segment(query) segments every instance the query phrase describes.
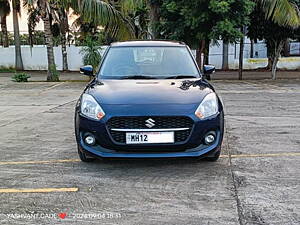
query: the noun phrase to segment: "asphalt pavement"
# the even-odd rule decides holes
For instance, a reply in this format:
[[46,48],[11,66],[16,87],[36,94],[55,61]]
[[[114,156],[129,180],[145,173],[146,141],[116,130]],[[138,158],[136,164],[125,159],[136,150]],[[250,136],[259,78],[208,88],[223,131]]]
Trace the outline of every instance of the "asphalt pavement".
[[37,82],[13,83],[8,76],[0,75],[0,224],[120,224],[124,225],[159,224],[266,224],[279,225],[300,224],[300,79],[274,81],[266,80],[251,80],[239,81],[217,80],[212,82],[224,102],[226,115],[226,131],[221,159],[216,162],[197,161],[192,159],[174,159],[120,160],[98,161],[87,164],[78,160],[73,128],[74,106],[81,92],[86,84],[79,75],[70,82],[48,83],[42,81],[44,77],[38,76]]

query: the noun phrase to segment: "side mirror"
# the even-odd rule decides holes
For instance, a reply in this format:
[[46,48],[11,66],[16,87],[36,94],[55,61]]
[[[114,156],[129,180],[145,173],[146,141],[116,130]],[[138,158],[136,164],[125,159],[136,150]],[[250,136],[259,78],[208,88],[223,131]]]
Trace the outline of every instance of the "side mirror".
[[204,65],[203,70],[204,74],[206,75],[210,75],[215,72],[215,66],[211,65]]
[[89,65],[87,65],[80,68],[80,73],[81,73],[88,76],[94,76],[93,71],[93,67]]

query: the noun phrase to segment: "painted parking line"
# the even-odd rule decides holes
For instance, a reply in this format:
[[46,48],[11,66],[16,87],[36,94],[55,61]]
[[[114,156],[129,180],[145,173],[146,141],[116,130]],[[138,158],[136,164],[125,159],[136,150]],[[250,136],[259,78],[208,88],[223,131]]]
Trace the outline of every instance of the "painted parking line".
[[262,87],[260,85],[254,82],[245,81],[241,81],[240,83],[245,84],[256,87]]
[[296,152],[294,153],[275,153],[271,154],[273,153],[267,154],[245,154],[235,155],[231,155],[231,158],[249,158],[266,157],[276,157],[293,156],[300,156],[300,152]]
[[0,193],[43,193],[60,192],[77,192],[78,190],[78,188],[39,188],[35,189],[0,189]]
[[[81,162],[81,160],[79,159],[66,159],[64,160],[55,160],[35,161],[12,161],[0,162],[0,166],[3,165],[16,165],[35,164],[47,164],[66,163],[70,163]],[[230,155],[231,158],[257,158],[262,157],[260,158],[266,157],[264,158],[271,157],[287,157],[291,156],[298,157],[300,156],[300,152],[296,152],[294,153],[281,153],[253,154],[244,154]],[[220,158],[229,158],[229,155],[221,155]]]
[[242,83],[255,86],[255,87],[262,88],[264,87],[272,90],[276,90],[288,92],[291,91],[290,89],[274,85],[274,84],[265,83],[257,82],[251,81],[253,82],[247,81],[241,81],[241,83]]
[[65,82],[62,82],[55,84],[49,87],[42,90],[38,93],[38,95],[42,93],[50,90],[55,88],[56,87],[63,85]]
[[65,163],[80,162],[80,160],[78,159],[67,159],[63,160],[53,160],[37,161],[14,161],[0,162],[0,165],[13,165],[30,164],[43,164],[60,163]]

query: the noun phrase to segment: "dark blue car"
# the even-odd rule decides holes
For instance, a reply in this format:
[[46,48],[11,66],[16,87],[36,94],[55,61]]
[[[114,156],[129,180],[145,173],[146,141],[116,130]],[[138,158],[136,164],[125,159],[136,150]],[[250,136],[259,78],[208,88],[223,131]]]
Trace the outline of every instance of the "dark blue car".
[[[79,156],[82,161],[88,162],[98,158],[135,158],[190,157],[205,158],[211,161],[219,159],[224,130],[224,116],[222,103],[212,87],[203,77],[189,49],[184,43],[163,41],[131,41],[127,42],[114,43],[107,49],[102,60],[99,71],[94,75],[92,66],[81,67],[81,72],[94,78],[86,88],[77,103],[75,117],[75,130]],[[204,74],[208,75],[214,71],[214,66],[204,66]]]

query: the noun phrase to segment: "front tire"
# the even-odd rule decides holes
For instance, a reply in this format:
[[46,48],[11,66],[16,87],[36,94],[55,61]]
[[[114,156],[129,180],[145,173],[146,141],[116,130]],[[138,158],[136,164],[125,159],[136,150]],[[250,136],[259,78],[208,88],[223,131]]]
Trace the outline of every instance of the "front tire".
[[88,156],[84,152],[80,145],[78,145],[78,153],[79,157],[82,162],[91,162],[95,160],[95,158]]
[[204,158],[204,160],[212,162],[214,162],[218,160],[220,156],[221,152],[221,147],[218,147],[218,150],[216,152],[214,156],[210,157],[208,157]]

